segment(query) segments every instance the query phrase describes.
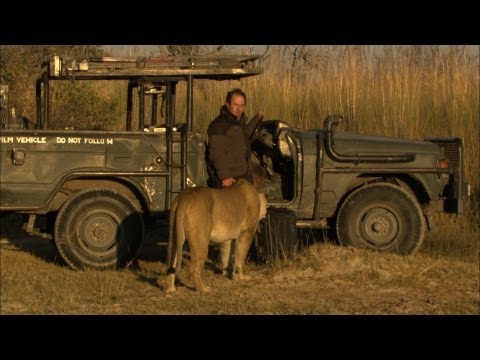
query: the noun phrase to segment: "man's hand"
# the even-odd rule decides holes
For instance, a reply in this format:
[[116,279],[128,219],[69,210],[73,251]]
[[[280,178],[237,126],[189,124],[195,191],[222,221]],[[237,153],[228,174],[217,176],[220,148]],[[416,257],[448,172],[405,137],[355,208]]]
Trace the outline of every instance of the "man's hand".
[[235,183],[235,179],[233,178],[226,178],[228,179],[223,179],[222,182],[222,186],[227,188],[231,186]]
[[249,126],[250,127],[250,131],[248,134],[251,143],[253,141],[256,135],[256,132],[260,130],[264,116],[264,112],[263,111],[259,111],[251,120]]

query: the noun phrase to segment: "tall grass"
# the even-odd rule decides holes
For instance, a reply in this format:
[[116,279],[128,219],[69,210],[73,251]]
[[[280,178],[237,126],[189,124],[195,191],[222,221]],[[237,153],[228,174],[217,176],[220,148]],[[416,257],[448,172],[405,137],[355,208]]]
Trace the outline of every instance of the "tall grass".
[[345,120],[339,129],[369,134],[395,136],[418,139],[433,136],[459,137],[463,139],[465,162],[465,175],[474,190],[470,205],[478,215],[480,197],[479,154],[480,111],[479,98],[479,52],[477,47],[467,46],[454,46],[443,48],[436,46],[385,46],[382,51],[370,46],[334,46],[310,49],[303,62],[295,61],[279,47],[273,48],[264,64],[265,73],[260,76],[234,81],[198,83],[195,92],[195,124],[199,131],[205,131],[208,124],[218,113],[226,92],[233,87],[242,87],[248,96],[246,111],[251,116],[259,110],[264,110],[268,119],[281,119],[301,128],[311,128],[322,127],[323,119],[330,114],[343,114]]

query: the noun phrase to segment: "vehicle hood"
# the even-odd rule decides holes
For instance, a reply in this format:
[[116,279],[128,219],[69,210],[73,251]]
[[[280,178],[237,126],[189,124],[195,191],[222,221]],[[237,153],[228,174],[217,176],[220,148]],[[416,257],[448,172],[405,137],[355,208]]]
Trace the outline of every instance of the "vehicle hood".
[[334,141],[333,146],[337,152],[344,154],[390,154],[413,153],[418,155],[423,154],[428,154],[442,156],[443,154],[439,147],[433,143],[422,140],[417,140],[392,137],[367,135],[344,132],[335,132],[333,138]]

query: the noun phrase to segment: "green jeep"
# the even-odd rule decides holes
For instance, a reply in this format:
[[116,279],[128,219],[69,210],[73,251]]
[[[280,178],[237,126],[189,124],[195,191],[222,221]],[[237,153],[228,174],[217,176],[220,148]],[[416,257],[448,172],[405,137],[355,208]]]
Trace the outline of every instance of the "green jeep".
[[[12,128],[3,122],[0,140],[1,160],[0,183],[0,211],[27,214],[24,228],[28,233],[54,241],[60,255],[73,269],[122,267],[135,257],[144,238],[146,221],[167,215],[173,197],[186,187],[207,186],[208,176],[205,149],[206,135],[192,131],[194,83],[196,79],[223,80],[258,75],[263,72],[256,64],[259,56],[194,57],[155,59],[95,58],[67,59],[53,56],[45,64],[36,84],[36,120],[35,130]],[[462,213],[464,200],[470,190],[463,178],[462,140],[455,138],[431,138],[424,141],[356,134],[335,131],[341,116],[327,116],[323,129],[304,130],[295,128],[280,120],[266,120],[259,124],[252,140],[252,148],[260,163],[267,169],[270,179],[267,186],[270,206],[291,209],[296,215],[297,228],[334,228],[341,244],[403,254],[412,254],[420,247],[427,227],[431,226],[431,211]],[[71,81],[75,80],[127,80],[127,110],[125,131],[99,131],[49,130],[50,110],[50,88],[55,81]],[[178,82],[186,82],[187,118],[178,119],[175,110]],[[157,105],[159,99],[165,107],[166,124],[157,124]],[[145,110],[147,96],[152,107],[152,118],[146,123]],[[133,114],[134,102],[139,111]]]

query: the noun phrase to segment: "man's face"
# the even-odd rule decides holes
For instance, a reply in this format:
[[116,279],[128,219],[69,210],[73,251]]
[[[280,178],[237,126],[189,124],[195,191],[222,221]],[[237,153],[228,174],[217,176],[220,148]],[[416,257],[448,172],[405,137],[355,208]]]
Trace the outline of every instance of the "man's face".
[[245,101],[244,97],[240,95],[233,95],[230,103],[227,103],[226,105],[230,112],[234,115],[239,119],[244,111]]

